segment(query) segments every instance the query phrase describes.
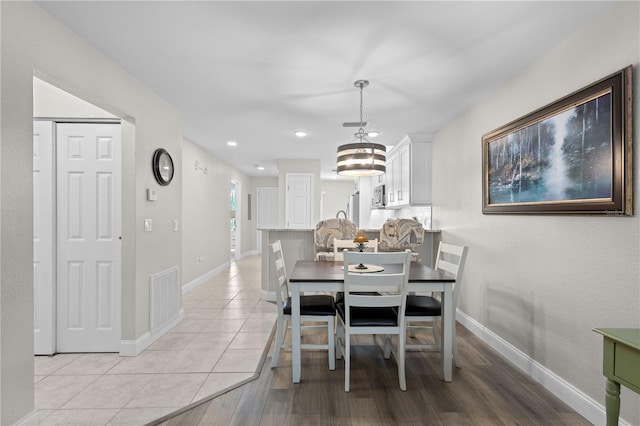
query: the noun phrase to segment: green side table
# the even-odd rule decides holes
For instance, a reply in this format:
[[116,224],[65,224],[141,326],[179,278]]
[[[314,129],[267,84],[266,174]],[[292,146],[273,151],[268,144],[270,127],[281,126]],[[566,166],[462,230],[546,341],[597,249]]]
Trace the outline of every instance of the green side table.
[[607,426],[618,426],[620,407],[620,384],[640,394],[640,329],[628,328],[599,328],[593,330],[604,336],[603,349],[603,374],[607,378],[606,389],[606,406]]

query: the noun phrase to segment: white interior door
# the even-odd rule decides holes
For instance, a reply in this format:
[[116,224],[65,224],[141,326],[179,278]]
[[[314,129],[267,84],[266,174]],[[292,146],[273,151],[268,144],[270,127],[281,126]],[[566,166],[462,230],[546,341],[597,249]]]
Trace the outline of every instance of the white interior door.
[[72,123],[57,124],[57,352],[119,352],[120,334],[120,302],[121,286],[120,235],[121,229],[120,124],[91,124]]
[[285,215],[287,228],[298,229],[311,229],[312,195],[312,175],[308,174],[286,173],[286,204]]
[[[258,187],[256,191],[257,229],[263,229],[274,228],[278,226],[278,187]],[[262,232],[258,231],[257,234],[257,243],[258,251],[261,252],[261,248]]]
[[242,188],[240,182],[234,182],[235,186],[235,212],[236,218],[234,235],[235,243],[235,253],[234,260],[240,260],[242,256],[242,225],[241,227],[243,210],[242,201]]
[[34,354],[39,355],[50,355],[55,353],[54,314],[54,211],[54,123],[50,121],[34,121],[33,172],[34,233],[34,261],[33,266],[34,288]]

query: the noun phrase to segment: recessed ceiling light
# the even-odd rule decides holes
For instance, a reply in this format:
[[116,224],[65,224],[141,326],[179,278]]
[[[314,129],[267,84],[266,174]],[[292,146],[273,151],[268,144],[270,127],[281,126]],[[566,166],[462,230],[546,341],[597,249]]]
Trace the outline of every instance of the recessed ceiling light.
[[374,138],[380,135],[380,132],[373,130],[368,132],[367,133],[368,137]]
[[308,133],[305,131],[299,130],[297,130],[293,132],[294,135],[300,138],[307,136]]
[[228,146],[233,147],[237,146],[237,142],[233,141],[228,141],[227,144]]
[[256,169],[261,171],[265,169],[263,166],[259,165],[255,165],[255,167]]

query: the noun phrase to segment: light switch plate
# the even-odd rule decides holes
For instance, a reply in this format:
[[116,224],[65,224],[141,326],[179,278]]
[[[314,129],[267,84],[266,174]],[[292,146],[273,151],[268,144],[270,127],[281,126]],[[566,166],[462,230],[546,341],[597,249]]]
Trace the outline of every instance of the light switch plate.
[[157,190],[153,188],[147,188],[147,200],[150,201],[156,201],[157,199]]
[[178,231],[178,221],[179,220],[175,219],[173,221],[173,231],[176,232]]
[[148,218],[149,219],[144,219],[144,228],[145,232],[151,232],[152,230],[152,219]]

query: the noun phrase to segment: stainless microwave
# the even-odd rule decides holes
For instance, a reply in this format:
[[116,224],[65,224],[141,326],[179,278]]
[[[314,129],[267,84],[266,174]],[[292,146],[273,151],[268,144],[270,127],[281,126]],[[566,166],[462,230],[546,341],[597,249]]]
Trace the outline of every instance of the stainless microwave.
[[385,185],[380,185],[376,187],[375,187],[373,191],[372,203],[372,207],[383,208],[385,205]]

